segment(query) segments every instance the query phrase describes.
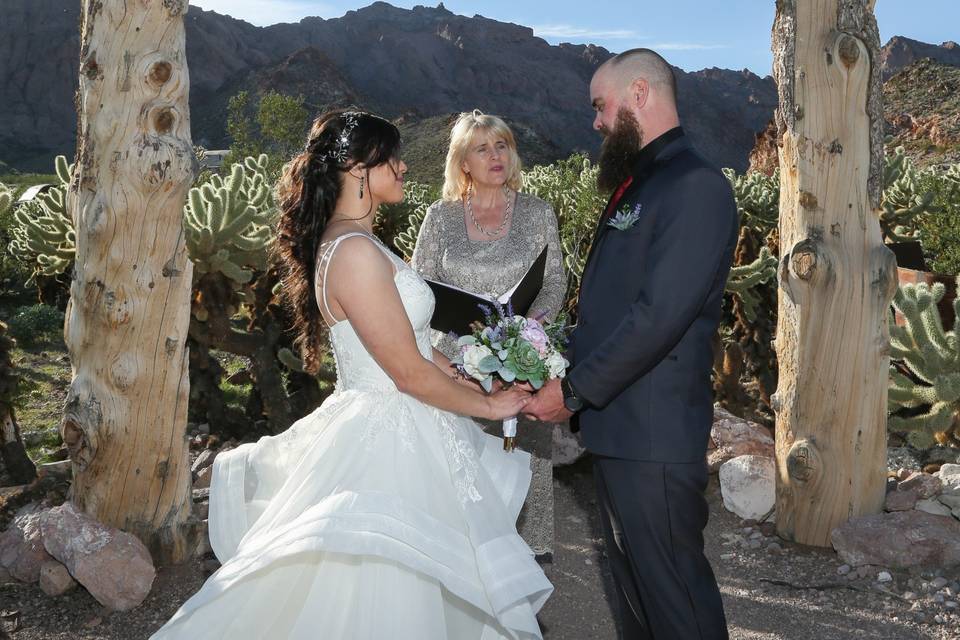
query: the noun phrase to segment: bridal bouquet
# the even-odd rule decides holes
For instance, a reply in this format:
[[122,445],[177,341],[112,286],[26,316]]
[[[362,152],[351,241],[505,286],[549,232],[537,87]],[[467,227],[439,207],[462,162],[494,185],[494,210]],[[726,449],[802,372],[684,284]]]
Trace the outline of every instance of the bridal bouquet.
[[[569,364],[562,354],[566,341],[566,327],[563,316],[552,323],[542,324],[536,319],[513,314],[512,309],[505,309],[499,305],[494,308],[481,307],[485,317],[485,324],[475,323],[473,334],[457,338],[461,353],[453,362],[461,373],[477,381],[488,393],[492,390],[495,378],[507,384],[528,382],[534,389],[540,389],[547,380],[564,377],[566,368]],[[503,420],[504,449],[512,452],[516,435],[517,417]]]

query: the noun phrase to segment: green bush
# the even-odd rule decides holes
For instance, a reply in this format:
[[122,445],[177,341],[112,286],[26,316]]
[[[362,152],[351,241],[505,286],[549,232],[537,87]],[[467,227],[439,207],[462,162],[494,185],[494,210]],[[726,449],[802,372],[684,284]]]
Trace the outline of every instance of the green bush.
[[920,219],[920,238],[930,271],[943,274],[960,275],[960,163],[944,170],[928,169],[917,178],[921,186],[920,191],[932,194],[932,206],[930,212]]
[[54,307],[41,304],[17,308],[8,322],[10,334],[14,337],[21,348],[31,348],[60,343],[63,339],[64,313]]

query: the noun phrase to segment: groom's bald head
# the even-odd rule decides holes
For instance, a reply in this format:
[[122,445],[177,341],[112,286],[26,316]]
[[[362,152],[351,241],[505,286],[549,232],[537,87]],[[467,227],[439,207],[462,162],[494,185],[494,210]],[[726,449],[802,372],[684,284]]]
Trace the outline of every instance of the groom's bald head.
[[616,87],[623,91],[627,91],[640,79],[644,80],[649,84],[651,91],[656,93],[658,98],[665,99],[676,105],[676,79],[670,66],[663,57],[649,49],[637,48],[626,51],[615,56],[603,64],[597,71],[598,77],[602,74],[605,80],[609,82],[611,86]]

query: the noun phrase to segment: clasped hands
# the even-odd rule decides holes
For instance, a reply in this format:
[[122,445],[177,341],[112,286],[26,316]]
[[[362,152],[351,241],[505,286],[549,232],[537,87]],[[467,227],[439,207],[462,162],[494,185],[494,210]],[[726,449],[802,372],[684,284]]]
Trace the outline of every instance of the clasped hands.
[[[530,400],[524,407],[522,412],[524,416],[534,421],[551,422],[562,422],[570,418],[573,414],[564,406],[562,393],[559,379],[552,379],[545,383],[540,390],[536,390],[528,383],[517,383],[516,386],[533,394]],[[496,390],[504,385],[499,380],[494,383]]]

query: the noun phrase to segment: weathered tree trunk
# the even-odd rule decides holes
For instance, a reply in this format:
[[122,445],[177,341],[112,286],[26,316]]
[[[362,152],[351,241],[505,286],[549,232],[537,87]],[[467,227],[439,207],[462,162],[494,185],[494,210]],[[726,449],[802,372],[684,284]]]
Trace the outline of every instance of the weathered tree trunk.
[[183,16],[187,9],[187,0],[83,0],[77,160],[70,192],[69,209],[77,230],[77,254],[64,333],[74,370],[61,430],[74,464],[73,502],[99,520],[135,534],[149,546],[157,563],[181,562],[195,547],[196,521],[191,518],[191,494],[186,419],[189,384],[186,340],[189,323],[192,266],[187,257],[182,228],[182,207],[198,167],[191,146]]
[[780,93],[778,120],[781,165],[779,305],[776,345],[779,363],[779,386],[772,403],[777,413],[777,529],[782,537],[810,545],[829,546],[831,530],[853,516],[880,511],[884,497],[886,462],[886,408],[889,361],[887,315],[896,284],[895,259],[883,244],[878,219],[883,148],[878,32],[873,12],[874,0],[779,0],[773,34],[774,70]]

